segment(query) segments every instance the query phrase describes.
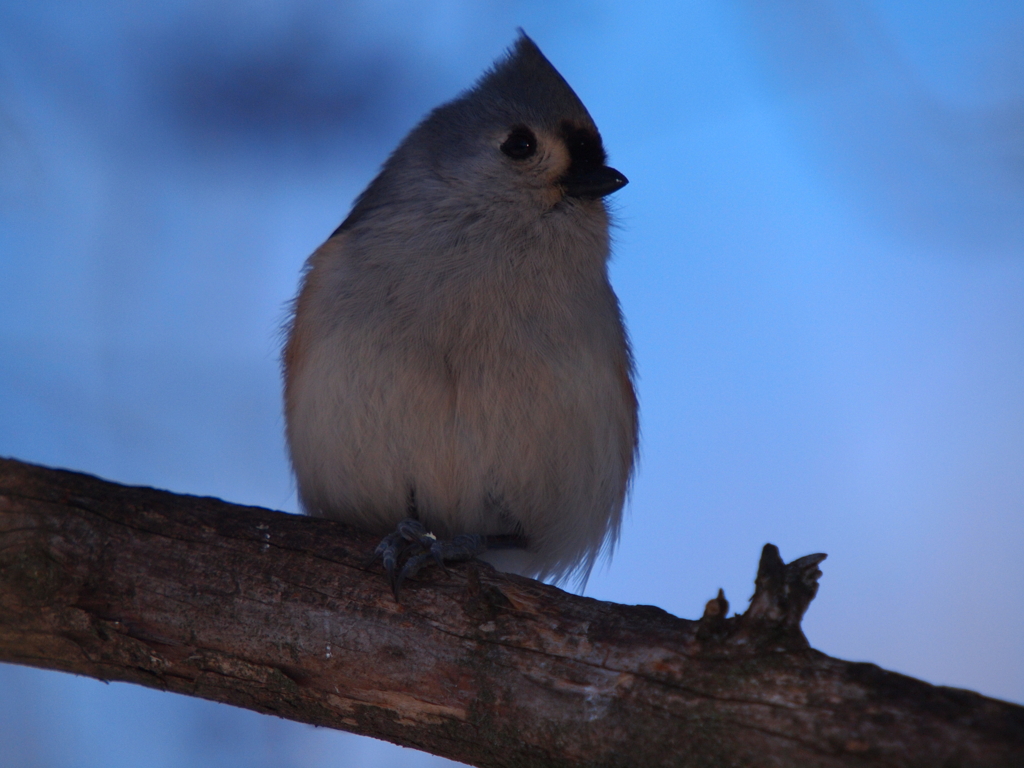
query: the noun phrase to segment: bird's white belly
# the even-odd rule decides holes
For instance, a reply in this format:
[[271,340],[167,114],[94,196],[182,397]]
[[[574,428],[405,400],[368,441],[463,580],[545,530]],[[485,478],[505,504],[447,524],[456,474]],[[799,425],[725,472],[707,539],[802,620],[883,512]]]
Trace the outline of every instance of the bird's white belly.
[[296,379],[296,406],[289,419],[290,443],[303,501],[308,511],[386,533],[408,514],[413,494],[419,519],[441,537],[463,533],[524,533],[538,547],[585,548],[604,536],[610,512],[621,504],[621,456],[628,434],[614,434],[615,420],[607,418],[622,396],[608,360],[599,363],[585,347],[565,350],[552,361],[531,350],[505,347],[491,356],[474,351],[471,365],[441,353],[375,344],[370,339],[339,335],[315,345]]

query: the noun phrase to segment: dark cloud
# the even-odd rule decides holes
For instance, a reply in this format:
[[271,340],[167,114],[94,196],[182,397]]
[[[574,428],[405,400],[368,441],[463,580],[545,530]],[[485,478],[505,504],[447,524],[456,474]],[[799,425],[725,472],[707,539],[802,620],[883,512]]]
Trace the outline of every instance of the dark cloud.
[[316,150],[347,141],[359,144],[380,136],[400,133],[422,112],[425,99],[417,98],[414,85],[424,65],[397,48],[369,48],[352,45],[318,30],[312,21],[277,29],[273,34],[241,38],[230,29],[180,28],[167,35],[147,58],[149,96],[175,132],[199,149],[258,144],[270,149],[286,144]]

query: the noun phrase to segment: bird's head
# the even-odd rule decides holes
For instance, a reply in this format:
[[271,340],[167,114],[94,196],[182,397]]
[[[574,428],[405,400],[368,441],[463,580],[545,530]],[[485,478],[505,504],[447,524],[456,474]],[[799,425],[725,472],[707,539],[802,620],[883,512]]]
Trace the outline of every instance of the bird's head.
[[525,222],[559,211],[606,216],[602,198],[628,183],[621,173],[606,165],[606,155],[599,131],[579,98],[530,38],[522,32],[511,50],[462,95],[432,111],[406,138],[388,160],[377,179],[366,190],[339,231],[377,218],[410,217],[414,210],[424,222],[451,222],[463,226],[471,220],[508,221],[516,216]]
[[564,201],[595,201],[623,187],[628,182],[622,174],[606,165],[606,154],[598,128],[579,98],[530,38],[522,32],[510,52],[479,80],[475,86],[455,100],[435,110],[417,131],[430,138],[427,143],[437,173],[452,184],[470,187],[494,203],[529,204],[547,210]]

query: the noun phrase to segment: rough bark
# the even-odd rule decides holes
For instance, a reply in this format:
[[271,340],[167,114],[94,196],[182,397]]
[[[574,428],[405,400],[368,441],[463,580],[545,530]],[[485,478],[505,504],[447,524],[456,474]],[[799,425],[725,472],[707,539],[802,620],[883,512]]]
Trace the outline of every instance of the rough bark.
[[472,563],[426,574],[407,584],[397,604],[379,567],[364,565],[374,540],[334,522],[107,482],[88,476],[0,459],[0,660],[150,686],[383,739],[480,766],[1024,766],[1024,708],[960,690],[936,687],[866,664],[836,660],[809,648],[799,628],[800,617],[817,589],[819,554],[784,565],[774,547],[765,546],[751,608],[741,617],[727,618],[724,597],[712,599],[701,621],[681,620],[655,607],[602,603]]

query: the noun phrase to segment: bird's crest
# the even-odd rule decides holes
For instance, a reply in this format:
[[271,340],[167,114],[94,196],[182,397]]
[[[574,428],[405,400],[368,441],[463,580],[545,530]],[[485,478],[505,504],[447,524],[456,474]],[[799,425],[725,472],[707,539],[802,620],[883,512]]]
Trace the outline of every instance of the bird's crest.
[[506,55],[495,63],[463,97],[488,101],[492,109],[517,113],[517,117],[539,126],[555,130],[561,122],[567,120],[579,126],[593,127],[593,122],[586,108],[571,87],[530,38],[520,29],[518,38]]

